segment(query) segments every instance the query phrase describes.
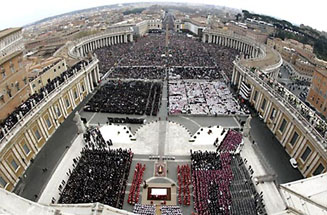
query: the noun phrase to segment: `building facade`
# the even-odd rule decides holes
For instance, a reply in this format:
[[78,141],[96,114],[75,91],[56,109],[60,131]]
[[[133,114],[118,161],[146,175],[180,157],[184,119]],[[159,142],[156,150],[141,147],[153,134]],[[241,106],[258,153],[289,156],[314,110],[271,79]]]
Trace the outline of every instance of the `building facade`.
[[68,69],[67,68],[67,67],[65,59],[61,59],[63,60],[58,60],[50,65],[49,65],[45,67],[41,69],[43,70],[37,70],[33,72],[37,73],[34,77],[30,77],[30,80],[29,85],[31,94],[33,94],[38,91],[49,82],[51,81],[58,76],[59,76]]
[[27,73],[25,69],[25,65],[23,53],[22,34],[22,28],[11,28],[1,31],[0,32],[0,97],[0,122],[5,118],[11,113],[24,101],[28,98],[29,93],[28,88],[28,84]]
[[327,69],[319,68],[317,68],[314,73],[312,81],[308,95],[306,99],[312,106],[326,118],[327,118]]
[[68,78],[52,92],[45,96],[45,98],[36,105],[24,116],[20,120],[10,131],[8,131],[0,141],[0,187],[10,191],[12,191],[22,175],[28,167],[39,151],[44,146],[46,142],[61,124],[84,98],[91,92],[98,83],[100,79],[98,64],[98,60],[95,58],[86,65],[84,63],[79,71],[75,71],[74,75]]
[[304,177],[310,177],[327,171],[327,144],[326,140],[327,134],[326,130],[327,126],[326,122],[320,118],[317,114],[308,107],[299,99],[289,91],[282,85],[274,81],[267,76],[251,70],[242,66],[239,61],[235,61],[232,82],[232,83],[239,91],[243,82],[250,88],[249,102],[259,114],[268,127],[278,140],[285,150],[291,157],[295,158],[298,164],[298,168]]

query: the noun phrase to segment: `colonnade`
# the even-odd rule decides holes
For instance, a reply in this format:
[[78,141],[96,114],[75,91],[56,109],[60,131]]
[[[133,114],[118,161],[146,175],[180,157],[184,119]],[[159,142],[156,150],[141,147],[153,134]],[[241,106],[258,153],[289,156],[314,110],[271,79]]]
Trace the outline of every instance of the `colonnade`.
[[235,49],[243,53],[248,55],[252,58],[255,58],[259,56],[260,52],[260,48],[256,47],[252,44],[245,42],[236,38],[230,37],[228,37],[224,35],[219,35],[204,33],[202,39],[202,41],[208,43],[212,43],[217,44],[221,46],[224,46]]
[[75,47],[75,51],[78,57],[86,57],[88,53],[93,51],[99,48],[105,47],[117,44],[132,42],[133,42],[133,37],[132,33],[123,33],[125,34],[110,35],[106,35],[98,36],[91,38],[85,40],[79,44]]
[[[251,88],[248,102],[253,105],[254,109],[258,111],[258,113],[271,131],[290,156],[296,159],[299,164],[298,168],[305,177],[309,177],[326,171],[327,167],[327,154],[325,153],[326,147],[325,148],[326,141],[324,137],[318,132],[312,123],[308,119],[304,118],[300,110],[296,108],[287,100],[287,96],[283,96],[277,91],[287,92],[286,88],[280,85],[277,90],[274,86],[269,85],[268,81],[260,78],[253,72],[248,69],[244,68],[240,65],[240,61],[234,61],[234,67],[231,82],[233,86],[240,90],[243,82],[244,83]],[[311,152],[308,155],[304,156],[306,150]],[[312,110],[312,115],[316,115],[315,114]],[[308,106],[307,110],[311,111]]]

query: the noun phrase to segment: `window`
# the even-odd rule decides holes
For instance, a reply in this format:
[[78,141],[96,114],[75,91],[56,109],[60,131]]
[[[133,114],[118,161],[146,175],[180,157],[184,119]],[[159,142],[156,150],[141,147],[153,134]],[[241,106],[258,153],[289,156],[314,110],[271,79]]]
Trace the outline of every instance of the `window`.
[[11,90],[9,89],[7,89],[7,93],[9,97],[12,97]]
[[47,126],[49,129],[52,125],[52,124],[49,118],[46,119]]
[[84,84],[81,85],[82,91],[83,93],[85,91]]
[[11,72],[14,73],[15,73],[15,69],[13,65],[11,65],[10,68]]
[[2,78],[5,78],[6,77],[6,73],[4,67],[0,67],[1,72],[2,76]]
[[290,143],[293,147],[294,145],[295,144],[297,140],[299,135],[298,136],[297,132],[294,132],[293,136],[290,142]]
[[254,96],[253,100],[256,101],[258,93],[256,90]]
[[262,105],[261,104],[261,109],[264,110],[266,105],[266,99],[264,99]]
[[61,116],[61,112],[59,107],[57,105],[55,108],[58,118],[59,117]]
[[28,155],[30,151],[30,150],[26,144],[24,144],[23,147],[25,154]]
[[0,184],[4,189],[6,187],[7,183],[1,175],[0,177]]
[[69,99],[67,97],[66,99],[66,107],[69,107],[70,105]]
[[34,135],[35,133],[35,136],[37,139],[38,140],[42,139],[41,138],[41,136],[38,130],[35,130]]
[[18,165],[14,159],[12,159],[11,164],[11,165],[15,171],[16,170],[18,169]]
[[78,91],[74,90],[74,99],[77,99],[78,97],[77,92]]
[[19,82],[16,82],[15,85],[17,91],[21,90],[20,89]]
[[282,134],[286,126],[287,122],[284,118],[282,122],[282,123],[279,129],[279,130]]
[[271,113],[270,118],[272,121],[274,119],[276,115],[276,111],[275,108],[273,108]]
[[313,173],[314,177],[316,175],[318,175],[323,172],[325,168],[324,167],[321,163],[319,165]]
[[22,59],[21,59],[18,61],[19,67],[21,70],[23,67]]
[[309,155],[310,155],[311,151],[311,150],[308,146],[302,155],[301,158],[304,162],[305,162]]

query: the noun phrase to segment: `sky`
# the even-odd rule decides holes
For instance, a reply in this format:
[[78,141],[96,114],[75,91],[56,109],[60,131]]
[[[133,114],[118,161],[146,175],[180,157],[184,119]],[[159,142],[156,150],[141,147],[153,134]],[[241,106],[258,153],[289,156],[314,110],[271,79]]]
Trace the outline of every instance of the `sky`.
[[[323,0],[270,0],[207,0],[203,1],[197,0],[178,0],[170,2],[178,2],[201,3],[211,4],[240,9],[245,9],[251,12],[273,16],[277,18],[284,19],[295,24],[305,24],[317,29],[327,31],[327,1]],[[99,6],[121,3],[140,2],[152,2],[148,0],[56,0],[52,1],[38,0],[30,0],[26,1],[20,0],[5,0],[1,2],[0,25],[0,29],[11,27],[17,27],[32,23],[41,19],[60,14],[76,10]],[[169,2],[164,0],[156,0],[156,2]]]

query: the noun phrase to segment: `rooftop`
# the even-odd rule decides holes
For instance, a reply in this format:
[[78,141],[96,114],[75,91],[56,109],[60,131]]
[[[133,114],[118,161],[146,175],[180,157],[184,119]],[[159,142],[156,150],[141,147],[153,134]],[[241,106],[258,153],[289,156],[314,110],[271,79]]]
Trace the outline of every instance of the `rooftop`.
[[4,38],[5,37],[18,31],[22,30],[22,28],[20,27],[16,27],[18,28],[8,28],[0,31],[0,39]]
[[314,214],[317,212],[316,214],[323,214],[327,213],[327,201],[326,203],[327,195],[327,183],[326,185],[327,177],[327,173],[312,177],[305,179],[296,181],[280,185],[282,193],[285,199],[286,203],[290,205],[291,207],[296,208],[301,212],[305,212],[310,209],[311,213],[308,214]]

